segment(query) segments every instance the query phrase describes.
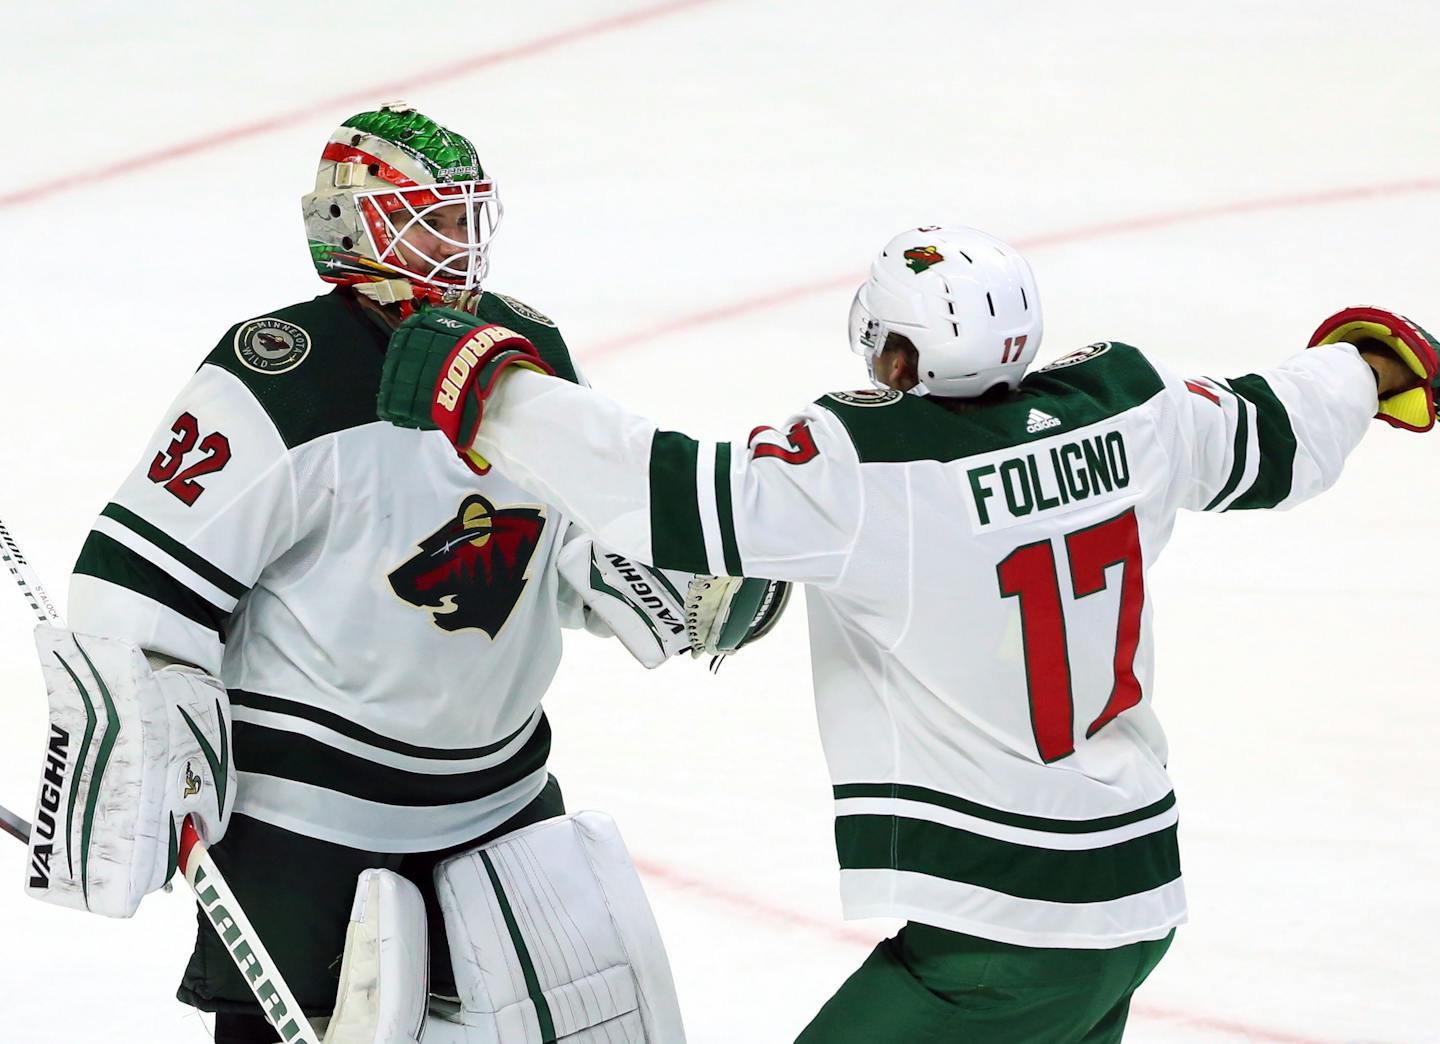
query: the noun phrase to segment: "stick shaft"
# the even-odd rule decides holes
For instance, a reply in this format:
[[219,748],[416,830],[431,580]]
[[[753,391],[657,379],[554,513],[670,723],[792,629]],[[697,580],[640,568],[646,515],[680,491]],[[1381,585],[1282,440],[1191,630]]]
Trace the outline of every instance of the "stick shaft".
[[279,973],[278,969],[194,827],[191,817],[187,816],[182,829],[179,864],[202,909],[220,936],[233,960],[244,975],[266,1016],[287,1044],[320,1044],[297,1001]]
[[60,614],[40,583],[38,578],[2,519],[0,519],[0,560],[7,568],[39,622],[62,623]]
[[0,828],[24,843],[28,843],[31,831],[31,826],[26,820],[0,805]]

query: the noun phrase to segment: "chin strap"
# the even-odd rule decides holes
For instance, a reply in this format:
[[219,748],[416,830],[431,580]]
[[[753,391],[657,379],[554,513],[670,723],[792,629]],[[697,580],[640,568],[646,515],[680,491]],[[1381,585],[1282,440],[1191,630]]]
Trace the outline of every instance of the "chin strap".
[[403,279],[393,278],[352,284],[354,290],[382,306],[397,305],[402,319],[407,318],[420,308],[436,306],[451,308],[475,315],[483,292],[479,289],[459,291],[450,291],[424,285],[417,285]]
[[414,286],[404,279],[382,279],[382,280],[354,283],[354,290],[381,305],[387,305],[412,301],[415,297]]

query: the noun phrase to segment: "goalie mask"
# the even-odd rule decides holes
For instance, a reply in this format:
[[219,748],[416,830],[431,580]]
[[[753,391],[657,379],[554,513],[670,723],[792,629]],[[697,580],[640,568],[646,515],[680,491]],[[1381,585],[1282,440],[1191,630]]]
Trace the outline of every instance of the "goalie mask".
[[970,227],[925,227],[906,231],[890,241],[871,266],[869,278],[858,290],[851,308],[849,328],[852,349],[867,359],[873,381],[875,361],[892,333],[906,337],[917,350],[919,383],[911,392],[950,397],[976,397],[998,387],[1016,388],[1037,352],[1043,331],[1038,289],[1028,263],[1017,251],[995,238]]
[[451,304],[479,286],[486,273],[488,247],[502,215],[494,184],[485,174],[472,143],[405,105],[396,104],[352,117],[333,133],[321,156],[315,190],[301,201],[312,258],[322,280],[352,287],[384,304],[417,299],[432,304]]

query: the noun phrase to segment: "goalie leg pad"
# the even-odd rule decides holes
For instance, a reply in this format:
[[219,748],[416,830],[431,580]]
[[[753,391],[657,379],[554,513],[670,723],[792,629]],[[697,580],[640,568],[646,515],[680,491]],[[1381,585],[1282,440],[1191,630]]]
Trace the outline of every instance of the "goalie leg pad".
[[436,890],[445,921],[461,1007],[450,1020],[468,1028],[464,1039],[499,1044],[582,1044],[625,1041],[629,1044],[683,1044],[685,1036],[670,970],[658,929],[625,846],[611,818],[600,813],[584,812],[531,826],[438,864],[435,873]]
[[336,1007],[324,1038],[325,1044],[418,1044],[426,1016],[429,987],[428,944],[425,905],[417,886],[399,875],[379,868],[361,872],[347,930]]
[[43,624],[34,633],[49,701],[49,728],[26,877],[26,893],[45,901],[116,917],[132,916],[144,895],[161,887],[176,868],[180,827],[189,814],[206,841],[213,844],[223,836],[234,801],[236,774],[230,754],[230,713],[227,693],[218,681],[198,669],[177,665],[154,671],[142,650],[132,642],[82,634]]

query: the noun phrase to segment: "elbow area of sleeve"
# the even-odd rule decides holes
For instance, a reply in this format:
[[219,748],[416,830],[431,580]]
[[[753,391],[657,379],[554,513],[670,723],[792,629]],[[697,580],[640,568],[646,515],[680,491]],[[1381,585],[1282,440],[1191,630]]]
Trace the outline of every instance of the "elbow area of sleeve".
[[1297,440],[1287,411],[1267,381],[1257,374],[1233,379],[1229,382],[1231,390],[1252,407],[1258,443],[1258,465],[1254,479],[1247,490],[1229,504],[1227,510],[1262,509],[1275,507],[1289,496],[1293,487]]
[[651,444],[649,478],[652,565],[698,573],[743,575],[743,567],[736,542],[731,481],[731,448],[729,443],[700,443],[678,432],[656,431]]

